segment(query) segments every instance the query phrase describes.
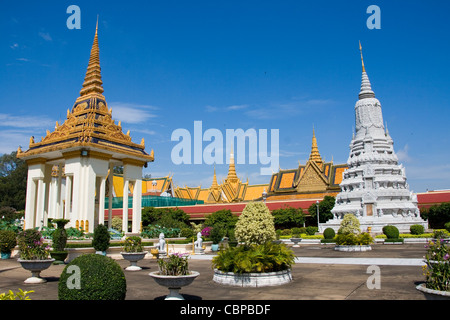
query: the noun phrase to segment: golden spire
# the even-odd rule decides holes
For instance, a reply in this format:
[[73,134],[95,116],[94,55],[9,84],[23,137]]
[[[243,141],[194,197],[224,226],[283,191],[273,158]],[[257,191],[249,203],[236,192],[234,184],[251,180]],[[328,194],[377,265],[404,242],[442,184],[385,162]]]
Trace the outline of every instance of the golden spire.
[[95,34],[93,44],[91,50],[90,57],[84,81],[83,86],[80,92],[80,96],[77,101],[83,100],[89,95],[95,95],[100,96],[103,100],[104,98],[102,94],[104,92],[102,84],[100,62],[99,57],[98,34],[98,16],[97,21]]
[[211,187],[212,188],[217,188],[218,186],[215,167],[214,165],[214,170],[213,181]]
[[232,181],[237,181],[238,179],[235,168],[234,155],[233,148],[231,149],[230,160],[229,169],[228,173],[227,180]]
[[365,69],[363,58],[362,49],[361,43],[359,40],[359,48],[361,56],[362,68],[362,72],[366,72]]
[[317,140],[315,136],[315,132],[313,127],[313,133],[312,142],[311,153],[309,159],[311,161],[313,161],[317,163],[315,164],[322,165],[323,163],[323,161],[320,155],[317,144]]

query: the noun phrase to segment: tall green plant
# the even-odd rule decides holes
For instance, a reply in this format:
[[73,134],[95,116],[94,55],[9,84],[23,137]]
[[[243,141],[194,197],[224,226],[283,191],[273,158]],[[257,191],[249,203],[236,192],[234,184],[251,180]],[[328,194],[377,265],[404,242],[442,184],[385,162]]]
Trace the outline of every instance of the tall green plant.
[[110,242],[110,235],[108,230],[107,227],[102,224],[100,224],[95,228],[92,243],[92,245],[96,251],[105,251],[109,248]]
[[242,242],[246,245],[259,244],[274,240],[276,236],[273,219],[273,217],[265,204],[261,202],[249,202],[243,210],[236,224],[235,231],[235,235],[238,241]]

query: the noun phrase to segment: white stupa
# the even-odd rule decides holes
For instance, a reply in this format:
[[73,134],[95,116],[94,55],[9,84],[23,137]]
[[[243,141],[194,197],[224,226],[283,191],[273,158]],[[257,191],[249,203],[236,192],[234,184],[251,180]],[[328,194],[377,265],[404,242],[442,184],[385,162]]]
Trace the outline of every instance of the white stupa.
[[341,191],[336,198],[336,203],[332,211],[334,218],[319,226],[321,231],[330,226],[337,231],[344,215],[348,213],[354,214],[359,219],[362,231],[381,232],[384,225],[394,225],[402,232],[409,232],[409,227],[414,224],[420,224],[427,228],[429,224],[420,217],[420,212],[417,205],[417,196],[409,190],[404,168],[402,164],[398,164],[398,159],[393,147],[393,141],[383,123],[382,111],[380,101],[376,99],[366,72],[361,51],[362,71],[362,82],[358,100],[355,106],[355,120],[356,130],[350,144],[350,154],[347,162],[348,168],[343,174],[343,179],[340,185]]

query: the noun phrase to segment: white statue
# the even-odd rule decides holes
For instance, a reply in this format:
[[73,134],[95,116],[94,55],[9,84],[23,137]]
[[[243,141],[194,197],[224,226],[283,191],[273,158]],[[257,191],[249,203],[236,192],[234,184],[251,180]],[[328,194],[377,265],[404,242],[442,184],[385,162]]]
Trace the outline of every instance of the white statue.
[[201,234],[201,232],[198,232],[197,235],[197,239],[194,244],[195,244],[195,248],[201,249],[202,247],[203,240]]
[[165,244],[164,233],[160,233],[159,238],[159,248],[158,248],[160,252],[165,252]]

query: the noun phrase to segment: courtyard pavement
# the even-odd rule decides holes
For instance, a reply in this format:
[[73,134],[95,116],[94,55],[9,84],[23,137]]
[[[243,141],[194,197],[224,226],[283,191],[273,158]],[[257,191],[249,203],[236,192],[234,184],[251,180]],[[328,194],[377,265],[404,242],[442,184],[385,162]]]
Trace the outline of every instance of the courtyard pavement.
[[[414,244],[392,245],[374,244],[371,251],[363,252],[334,252],[334,245],[302,245],[298,248],[292,248],[297,258],[292,270],[293,281],[281,286],[257,288],[247,288],[224,286],[213,282],[213,271],[211,265],[212,254],[190,256],[190,270],[200,271],[200,275],[191,285],[182,288],[180,292],[187,301],[205,301],[209,300],[238,301],[264,300],[268,301],[305,300],[425,300],[425,296],[414,287],[425,280],[421,268],[425,254],[424,244]],[[0,261],[0,293],[10,290],[35,290],[28,296],[33,300],[58,300],[57,290],[59,277],[65,265],[54,265],[40,273],[47,283],[33,285],[22,282],[30,276],[30,272],[23,269],[15,258]],[[168,289],[160,286],[149,276],[149,272],[157,270],[156,259],[144,259],[137,264],[143,269],[139,271],[126,271],[127,289],[126,300],[162,300],[168,293]],[[369,277],[373,276],[373,265],[379,267],[379,288],[369,288],[368,283],[374,283]],[[123,260],[115,260],[125,269],[130,262]]]

